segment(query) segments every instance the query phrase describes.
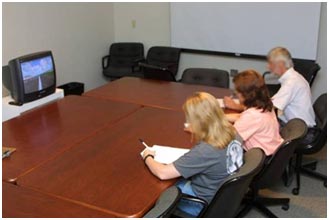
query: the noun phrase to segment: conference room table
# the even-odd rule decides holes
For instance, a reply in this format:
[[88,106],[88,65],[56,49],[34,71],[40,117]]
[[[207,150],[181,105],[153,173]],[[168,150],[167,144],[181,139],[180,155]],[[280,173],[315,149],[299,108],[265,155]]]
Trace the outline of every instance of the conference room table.
[[20,186],[5,182],[3,182],[2,187],[2,202],[2,217],[7,218],[51,218],[74,217],[81,216],[85,217],[106,218],[114,217],[113,216],[101,211],[80,205],[76,203],[66,200],[61,199],[51,196]]
[[[17,151],[9,158],[3,159],[3,180],[10,178],[16,178],[14,190],[20,189],[26,191],[25,202],[21,205],[25,208],[16,215],[13,207],[20,207],[13,202],[4,207],[3,213],[12,213],[7,215],[16,217],[23,216],[25,211],[29,212],[28,199],[32,201],[41,197],[47,200],[53,200],[59,208],[65,206],[72,207],[72,212],[62,215],[68,217],[108,216],[113,217],[142,217],[154,204],[162,192],[175,183],[177,179],[161,181],[151,173],[145,165],[140,154],[144,147],[137,139],[141,138],[149,145],[161,145],[188,149],[192,147],[190,134],[182,130],[185,120],[181,107],[187,97],[196,91],[207,91],[219,97],[230,94],[230,90],[204,86],[197,86],[130,78],[123,78],[86,93],[83,97],[73,96],[68,96],[57,102],[44,106],[4,123],[3,138],[4,145],[17,147]],[[27,215],[33,217],[39,216],[43,217],[52,216],[41,210],[57,210],[51,207],[51,201],[38,204],[39,209],[32,205],[31,210]],[[124,89],[134,89],[136,97],[132,96],[131,92]],[[139,86],[130,88],[135,80]],[[118,98],[110,98],[113,92],[117,94]],[[86,207],[86,211],[81,213],[78,209]],[[169,91],[169,96],[161,93]],[[13,191],[6,186],[5,191]],[[177,98],[172,92],[177,91]],[[146,94],[148,89],[151,97]],[[138,95],[144,93],[144,98]],[[7,195],[2,202],[7,200]]]
[[18,184],[24,186],[84,203],[88,206],[92,206],[99,207],[118,217],[141,217],[146,211],[150,209],[162,191],[172,185],[176,180],[161,181],[150,173],[148,169],[145,165],[140,153],[145,148],[137,139],[142,138],[149,146],[154,144],[184,148],[191,148],[190,135],[183,131],[183,126],[184,120],[183,113],[152,108],[145,107],[128,116],[115,125],[104,129],[96,134],[91,138],[79,144],[63,153],[56,158],[43,164],[32,172],[18,179]]
[[6,147],[13,147],[17,149],[11,156],[2,160],[2,178],[6,181],[13,181],[20,176],[32,171],[34,168],[58,154],[63,152],[72,146],[82,141],[86,138],[92,135],[107,124],[113,124],[117,122],[121,119],[139,109],[140,105],[109,101],[85,97],[73,96],[68,96],[60,100],[25,113],[20,116],[2,123],[2,145]]
[[200,91],[209,93],[218,98],[221,98],[232,95],[232,91],[228,89],[199,85],[193,85],[176,82],[161,81],[155,80],[144,79],[133,77],[126,77],[119,79],[100,87],[84,93],[84,96],[92,97],[123,102],[138,104],[145,106],[160,108],[171,110],[182,111],[182,106],[186,99],[194,93]]

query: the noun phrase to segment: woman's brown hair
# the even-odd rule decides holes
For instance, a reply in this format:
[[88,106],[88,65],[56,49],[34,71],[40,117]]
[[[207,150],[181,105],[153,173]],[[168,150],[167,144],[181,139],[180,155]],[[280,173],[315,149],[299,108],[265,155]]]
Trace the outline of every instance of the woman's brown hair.
[[187,99],[183,107],[187,122],[189,123],[192,129],[192,134],[195,141],[203,141],[215,147],[222,149],[226,148],[231,141],[235,138],[235,130],[231,123],[227,119],[216,98],[209,94],[204,92],[198,92],[193,95]]
[[263,112],[271,112],[273,108],[273,104],[269,95],[269,93],[264,81],[263,77],[256,71],[254,70],[246,70],[237,74],[233,79],[233,83],[234,81],[236,91],[242,95],[244,99],[244,101],[243,105],[247,107],[248,108],[254,107],[258,109],[262,109]]

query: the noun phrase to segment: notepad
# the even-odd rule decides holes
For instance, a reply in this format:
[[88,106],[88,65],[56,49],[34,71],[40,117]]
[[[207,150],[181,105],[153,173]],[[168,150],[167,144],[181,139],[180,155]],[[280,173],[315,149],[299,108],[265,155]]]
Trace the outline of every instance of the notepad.
[[[169,164],[175,161],[179,158],[191,150],[187,149],[177,148],[172,147],[156,145],[155,144],[152,148],[156,153],[155,152],[155,156],[154,160],[160,163],[167,164]],[[146,148],[141,152],[141,157],[142,155]]]
[[[217,99],[219,103],[221,108],[225,108],[224,100],[222,99]],[[238,104],[240,104],[239,99],[233,99],[234,102]]]

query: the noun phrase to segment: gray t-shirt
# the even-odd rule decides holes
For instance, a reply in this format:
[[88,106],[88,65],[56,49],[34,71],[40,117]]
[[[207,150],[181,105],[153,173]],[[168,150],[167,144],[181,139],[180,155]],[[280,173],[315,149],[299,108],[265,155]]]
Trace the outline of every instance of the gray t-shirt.
[[190,178],[192,189],[198,197],[204,199],[209,203],[217,192],[223,180],[235,171],[242,166],[243,151],[241,142],[237,140],[233,140],[226,149],[220,149],[204,142],[200,142],[187,153],[173,163],[178,172],[186,179]]

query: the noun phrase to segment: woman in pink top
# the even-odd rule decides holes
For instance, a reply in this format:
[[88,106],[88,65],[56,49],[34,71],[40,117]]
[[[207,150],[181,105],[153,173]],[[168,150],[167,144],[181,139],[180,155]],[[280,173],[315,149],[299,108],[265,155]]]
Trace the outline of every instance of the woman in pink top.
[[269,94],[263,78],[260,74],[253,70],[246,70],[235,76],[233,80],[235,87],[236,94],[241,104],[243,104],[245,110],[239,114],[226,114],[229,120],[234,123],[234,126],[239,134],[244,139],[244,147],[246,151],[252,148],[261,148],[267,156],[272,155],[277,149],[283,141],[279,133],[279,125],[273,108],[273,104],[269,96]]

